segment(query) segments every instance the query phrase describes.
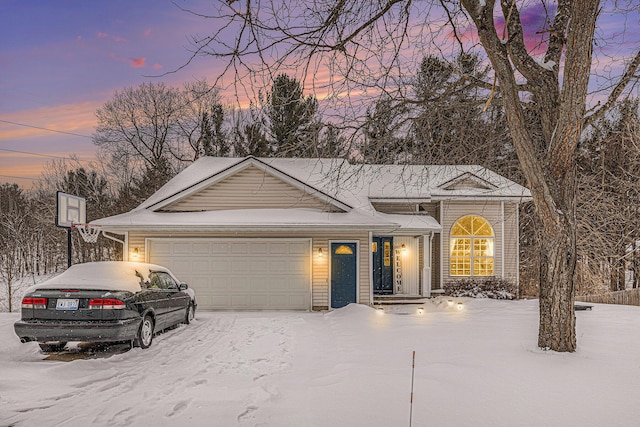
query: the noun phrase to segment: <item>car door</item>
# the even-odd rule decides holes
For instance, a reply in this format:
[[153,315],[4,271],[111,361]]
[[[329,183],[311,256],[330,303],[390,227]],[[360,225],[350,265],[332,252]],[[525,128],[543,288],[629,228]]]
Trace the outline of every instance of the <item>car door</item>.
[[165,272],[154,272],[158,280],[159,285],[163,292],[160,304],[163,318],[163,323],[164,327],[172,326],[181,322],[184,318],[189,301],[189,296],[180,290],[178,282],[169,274]]

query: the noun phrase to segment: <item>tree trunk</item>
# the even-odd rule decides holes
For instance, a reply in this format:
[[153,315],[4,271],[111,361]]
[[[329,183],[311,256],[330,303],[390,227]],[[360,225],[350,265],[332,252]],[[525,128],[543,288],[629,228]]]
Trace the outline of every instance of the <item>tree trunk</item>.
[[544,229],[542,236],[540,259],[540,282],[541,280],[539,303],[540,311],[538,344],[540,348],[564,352],[572,352],[576,349],[575,313],[573,308],[575,293],[574,275],[576,264],[576,238],[575,229],[568,223],[556,229]]

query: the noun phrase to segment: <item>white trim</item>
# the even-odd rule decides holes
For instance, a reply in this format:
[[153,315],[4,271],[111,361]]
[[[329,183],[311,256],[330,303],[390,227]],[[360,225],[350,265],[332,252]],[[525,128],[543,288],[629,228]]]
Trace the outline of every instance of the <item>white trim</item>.
[[[480,218],[488,224],[493,234],[489,237],[494,241],[493,269],[492,277],[497,277],[495,265],[497,259],[499,259],[500,254],[496,254],[496,244],[497,238],[496,231],[496,227],[486,216],[476,213],[464,213],[451,222],[451,226],[448,232],[448,250],[451,251],[451,233],[456,224],[463,218],[470,216]],[[489,236],[470,235],[471,242],[470,257],[470,275],[451,275],[451,253],[449,253],[448,277],[452,278],[479,277],[488,277],[486,276],[479,276],[475,274],[474,260],[475,258],[474,239],[479,239],[488,238]],[[501,221],[502,229],[502,268],[503,278],[504,276],[504,221]]]
[[439,185],[438,188],[449,190],[450,187],[455,185],[467,179],[472,181],[486,190],[494,190],[499,188],[494,184],[489,181],[478,176],[475,173],[467,171],[448,181]]
[[387,204],[404,203],[416,203],[417,206],[421,203],[428,203],[432,201],[430,196],[425,196],[421,197],[369,197],[369,201],[373,203]]
[[501,278],[504,279],[505,277],[505,220],[505,210],[504,201],[501,201],[500,207],[501,211]]
[[309,245],[309,267],[308,284],[309,300],[307,310],[312,312],[313,306],[313,243],[312,238],[301,237],[291,238],[268,237],[262,238],[241,238],[243,237],[233,238],[205,237],[145,237],[145,259],[147,263],[150,257],[149,244],[151,240],[180,241],[197,241],[195,240],[215,242],[214,241],[230,242],[228,241],[239,242],[282,241],[285,242],[300,241],[302,242],[307,241]]
[[517,295],[519,298],[520,276],[520,256],[519,249],[520,251],[520,246],[519,242],[520,238],[519,225],[520,227],[519,208],[519,204],[516,204],[516,262],[516,279]]
[[355,243],[356,247],[356,299],[355,303],[358,304],[360,303],[360,240],[355,240],[333,239],[328,241],[328,307],[329,311],[334,309],[331,305],[332,300],[331,295],[332,286],[331,283],[332,271],[331,269],[332,251],[331,247],[333,243]]
[[[369,230],[368,237],[368,250],[369,266],[368,270],[369,280],[369,305],[373,305],[373,259],[372,244],[373,232]],[[330,275],[330,270],[328,274]],[[330,300],[329,303],[330,306]],[[330,281],[330,276],[329,278]]]
[[[440,261],[439,259],[440,267],[440,289],[444,291],[444,248],[445,244],[444,239],[445,231],[444,233],[444,227],[440,234]],[[444,224],[444,203],[440,201],[440,216],[439,220],[440,224]],[[449,241],[450,237],[450,231],[447,240],[447,245],[451,244]]]
[[423,235],[422,238],[423,243],[422,248],[423,253],[422,255],[423,261],[421,291],[421,296],[430,297],[431,293],[432,253],[432,244],[433,232],[431,232],[430,235]]
[[506,201],[518,203],[519,202],[525,202],[533,200],[531,197],[518,195],[508,196],[474,195],[454,194],[450,195],[442,194],[432,194],[431,199],[432,202],[443,201]]
[[129,233],[128,231],[124,233],[125,237],[125,243],[123,247],[123,260],[128,261],[129,259]]

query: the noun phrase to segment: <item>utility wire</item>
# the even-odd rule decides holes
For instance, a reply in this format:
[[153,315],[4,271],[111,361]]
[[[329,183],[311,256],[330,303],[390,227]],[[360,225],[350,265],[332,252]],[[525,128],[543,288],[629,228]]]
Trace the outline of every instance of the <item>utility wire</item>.
[[0,151],[4,151],[17,153],[31,155],[40,156],[50,158],[60,159],[65,160],[69,160],[81,162],[89,163],[92,161],[90,160],[84,160],[75,158],[59,156],[52,155],[39,153],[29,152],[10,149],[2,148],[0,148]]
[[0,122],[26,127],[53,132],[58,133],[87,138],[91,139],[91,136],[70,132],[57,130],[48,128],[31,125],[16,122],[4,120],[0,119]]
[[7,175],[0,175],[0,177],[6,178],[17,179],[21,179],[37,181],[42,181],[42,179],[38,178],[27,177],[23,177]]

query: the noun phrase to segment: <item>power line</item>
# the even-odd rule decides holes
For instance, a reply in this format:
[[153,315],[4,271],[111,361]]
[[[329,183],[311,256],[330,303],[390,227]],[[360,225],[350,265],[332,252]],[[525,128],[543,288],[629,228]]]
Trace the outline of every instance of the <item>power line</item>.
[[0,148],[0,151],[4,151],[17,153],[31,155],[44,157],[58,159],[75,161],[89,163],[92,161],[90,160],[85,160],[68,157],[58,156],[46,154],[30,152],[16,150],[3,148]]
[[25,177],[14,176],[6,175],[0,175],[0,177],[6,178],[17,179],[33,180],[37,181],[41,181],[43,180],[39,178]]
[[26,127],[53,132],[58,133],[87,138],[91,139],[91,136],[84,135],[76,133],[64,131],[57,130],[43,127],[25,124],[11,121],[4,120],[0,119],[0,122]]

